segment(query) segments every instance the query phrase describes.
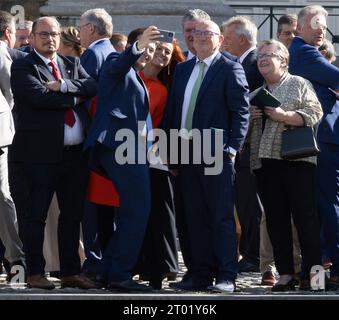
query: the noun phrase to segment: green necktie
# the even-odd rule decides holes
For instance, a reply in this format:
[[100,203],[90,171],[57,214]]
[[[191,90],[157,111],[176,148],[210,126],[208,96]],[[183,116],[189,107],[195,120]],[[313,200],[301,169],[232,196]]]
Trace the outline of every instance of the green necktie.
[[192,127],[193,115],[195,109],[197,97],[198,97],[199,90],[202,83],[204,74],[204,70],[206,65],[204,62],[200,61],[198,62],[199,68],[199,73],[197,78],[194,84],[191,95],[188,109],[186,119],[185,126],[188,131],[191,131]]

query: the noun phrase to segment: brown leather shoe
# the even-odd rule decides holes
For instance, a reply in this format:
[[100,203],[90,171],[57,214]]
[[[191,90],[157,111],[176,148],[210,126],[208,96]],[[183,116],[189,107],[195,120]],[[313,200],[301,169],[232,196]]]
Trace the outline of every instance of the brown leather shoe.
[[74,288],[88,289],[92,289],[97,288],[94,282],[89,279],[85,276],[81,274],[77,275],[70,276],[62,277],[61,278],[61,288],[69,287]]
[[55,288],[55,285],[44,276],[39,274],[38,275],[28,276],[27,279],[27,287],[32,288],[36,288],[48,290],[51,290]]
[[261,285],[268,286],[274,286],[276,282],[276,279],[274,273],[270,271],[268,271],[264,273],[262,277]]

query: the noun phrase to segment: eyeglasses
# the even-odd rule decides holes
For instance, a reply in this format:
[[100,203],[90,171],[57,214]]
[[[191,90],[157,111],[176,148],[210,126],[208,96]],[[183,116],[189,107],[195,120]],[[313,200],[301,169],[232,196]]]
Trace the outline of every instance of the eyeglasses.
[[37,33],[33,33],[39,35],[40,38],[43,39],[48,39],[50,37],[55,38],[59,36],[60,36],[60,31],[59,33],[55,32],[41,32]]
[[209,31],[204,31],[195,29],[194,31],[193,29],[193,33],[195,37],[199,38],[203,36],[207,37],[205,38],[210,38],[215,35],[219,35],[218,36],[221,34],[215,32]]
[[266,53],[262,54],[258,54],[258,59],[269,59],[273,57],[277,57],[281,59],[284,59],[281,56],[275,53]]

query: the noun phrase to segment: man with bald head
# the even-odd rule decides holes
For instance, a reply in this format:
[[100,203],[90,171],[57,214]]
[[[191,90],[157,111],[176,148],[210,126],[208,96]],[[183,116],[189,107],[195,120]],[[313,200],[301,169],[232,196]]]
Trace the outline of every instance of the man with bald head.
[[[186,218],[192,255],[191,279],[177,284],[173,287],[183,290],[203,290],[210,289],[223,292],[233,292],[235,288],[235,280],[237,272],[237,255],[235,225],[233,213],[234,201],[233,197],[234,161],[236,154],[243,144],[248,124],[248,86],[244,71],[240,64],[232,61],[220,54],[219,49],[223,39],[218,26],[212,21],[201,21],[196,24],[194,31],[194,39],[193,44],[196,51],[196,57],[177,66],[168,106],[165,125],[166,129],[186,129],[188,133],[181,138],[181,145],[188,145],[188,149],[195,148],[196,132],[201,133],[205,130],[210,130],[211,137],[221,134],[222,140],[220,147],[211,140],[204,140],[200,150],[194,150],[200,153],[207,148],[215,146],[213,152],[221,154],[221,169],[219,173],[208,175],[206,169],[210,164],[203,162],[198,164],[190,158],[188,164],[171,164],[172,172],[177,175],[183,194]],[[214,277],[216,281],[213,287]]]
[[58,237],[61,279],[61,286],[66,287],[94,288],[94,284],[80,274],[80,259],[78,254],[80,221],[82,216],[87,178],[87,165],[82,153],[82,147],[88,122],[87,110],[80,102],[84,99],[93,97],[96,92],[96,83],[85,71],[81,66],[78,58],[64,57],[57,54],[60,42],[60,25],[54,17],[42,17],[33,22],[31,41],[34,50],[24,58],[13,61],[11,72],[11,84],[18,117],[16,132],[13,143],[13,160],[22,164],[23,170],[28,182],[30,200],[24,225],[24,246],[27,259],[27,283],[31,288],[53,289],[55,285],[46,279],[44,270],[45,262],[42,251],[44,236],[44,228],[48,209],[54,193],[56,191],[60,212],[58,230]]

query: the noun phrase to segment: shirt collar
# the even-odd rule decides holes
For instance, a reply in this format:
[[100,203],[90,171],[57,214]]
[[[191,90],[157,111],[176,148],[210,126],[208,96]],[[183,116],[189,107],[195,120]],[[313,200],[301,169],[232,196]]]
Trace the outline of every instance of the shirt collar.
[[[49,65],[49,64],[51,61],[51,59],[49,59],[45,57],[40,54],[34,49],[35,52],[48,67]],[[56,54],[53,60],[52,58],[52,61],[56,63],[57,65],[57,56]]]
[[97,44],[97,43],[105,40],[110,40],[107,38],[101,38],[99,39],[98,39],[91,43],[88,47],[88,49],[91,48]]
[[239,62],[242,64],[244,60],[250,52],[251,52],[256,49],[256,46],[252,46],[254,47],[251,47],[242,54],[239,58]]
[[187,59],[185,60],[189,60],[195,57],[195,56],[192,52],[188,50],[188,52]]
[[[220,53],[219,52],[217,49],[212,55],[204,59],[203,61],[206,65],[208,69],[211,65],[216,56]],[[196,57],[196,63],[200,61],[202,61],[198,59],[198,57]]]

